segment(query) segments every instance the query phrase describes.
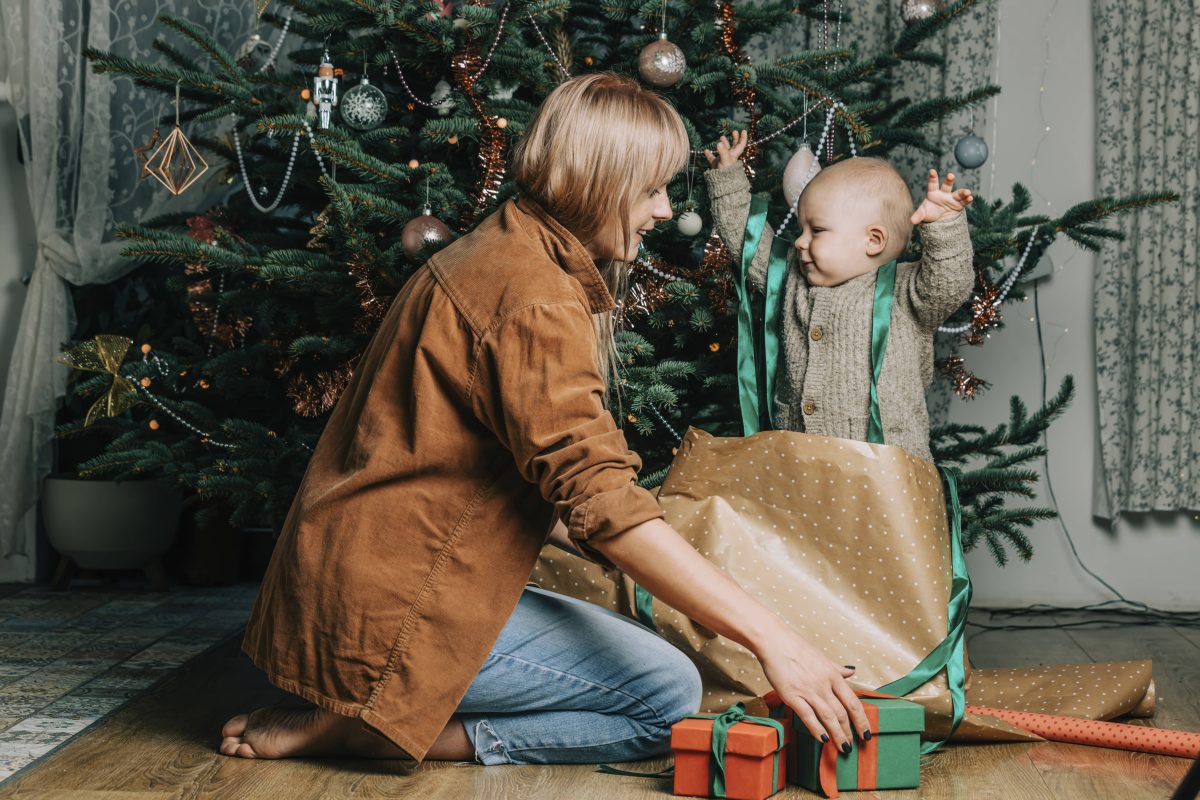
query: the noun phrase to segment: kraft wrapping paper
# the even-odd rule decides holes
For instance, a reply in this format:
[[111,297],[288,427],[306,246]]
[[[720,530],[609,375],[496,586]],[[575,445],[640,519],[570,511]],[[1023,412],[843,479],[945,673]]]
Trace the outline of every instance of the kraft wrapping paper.
[[[782,431],[722,439],[690,428],[657,497],[668,521],[683,537],[837,664],[856,664],[852,686],[870,691],[907,674],[946,634],[951,562],[942,483],[936,467],[895,447]],[[1127,714],[1152,715],[1154,695],[1149,661],[1004,669],[967,670],[967,701],[980,706],[1104,720]],[[738,701],[751,703],[771,689],[755,658],[747,649],[706,629],[656,599],[653,620],[662,635],[694,660],[705,683],[701,711],[717,712]],[[530,580],[543,588],[583,599],[634,618],[633,580],[547,546]],[[943,738],[950,726],[950,696],[943,673],[906,697],[926,707],[926,738]],[[1039,737],[994,717],[968,713],[954,737],[955,741],[1031,740]]]

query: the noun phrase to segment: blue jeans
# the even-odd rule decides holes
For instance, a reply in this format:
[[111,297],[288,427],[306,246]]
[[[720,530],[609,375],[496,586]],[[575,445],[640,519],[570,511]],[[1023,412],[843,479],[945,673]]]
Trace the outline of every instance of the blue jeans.
[[669,751],[670,726],[698,709],[702,685],[696,668],[681,652],[643,626],[596,605],[528,586],[491,652],[456,711],[474,747],[477,760],[485,765],[618,762],[649,758]]

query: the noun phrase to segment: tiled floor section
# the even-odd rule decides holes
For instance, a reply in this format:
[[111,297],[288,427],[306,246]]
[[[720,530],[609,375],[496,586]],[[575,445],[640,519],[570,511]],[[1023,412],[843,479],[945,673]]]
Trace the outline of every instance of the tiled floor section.
[[55,592],[45,587],[2,587],[0,599],[0,782],[43,756],[115,710],[190,659],[237,632],[245,623],[258,586],[249,585],[177,590],[168,594],[90,589]]

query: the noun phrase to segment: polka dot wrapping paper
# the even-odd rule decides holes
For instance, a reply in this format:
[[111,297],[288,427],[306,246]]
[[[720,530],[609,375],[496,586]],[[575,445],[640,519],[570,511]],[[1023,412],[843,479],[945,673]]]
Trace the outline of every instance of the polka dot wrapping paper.
[[1069,717],[982,707],[969,705],[968,709],[971,713],[998,718],[1046,739],[1054,741],[1135,751],[1145,753],[1194,758],[1200,755],[1200,733],[1177,731],[1139,725],[1125,724]]
[[[853,687],[871,691],[906,674],[946,636],[951,564],[942,480],[934,466],[895,447],[782,431],[722,439],[690,428],[657,497],[668,521],[684,538],[837,664],[856,664]],[[1026,670],[971,670],[968,664],[967,699],[979,705],[1093,718],[1153,712],[1153,690],[1149,661],[1124,664],[1067,665]],[[665,638],[693,658],[705,683],[701,711],[721,711],[737,701],[751,702],[771,689],[755,658],[746,648],[713,633],[656,600],[653,622]],[[530,580],[544,588],[595,603],[635,619],[633,580],[549,547],[544,550]],[[948,733],[951,707],[949,691],[942,673],[905,698],[925,707],[927,738],[942,738]],[[954,737],[958,740],[1030,740],[1038,737],[996,717],[968,714]]]

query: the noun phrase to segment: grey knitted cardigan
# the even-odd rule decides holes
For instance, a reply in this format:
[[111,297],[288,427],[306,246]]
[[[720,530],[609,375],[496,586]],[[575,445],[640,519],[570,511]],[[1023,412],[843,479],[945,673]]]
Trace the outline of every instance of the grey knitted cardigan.
[[[795,248],[790,248],[782,293],[781,348],[773,407],[775,425],[780,429],[863,441],[867,439],[870,383],[870,339],[875,273],[867,273],[834,287],[809,286],[797,264]],[[974,283],[972,248],[964,213],[950,219],[919,226],[924,255],[919,263],[898,264],[891,326],[878,387],[884,441],[922,459],[932,461],[929,446],[929,421],[925,393],[932,379],[934,330],[969,297]],[[715,229],[736,259],[740,257],[751,198],[749,182],[740,163],[704,173],[712,201]],[[762,292],[773,233],[768,225],[747,274],[749,286]]]

